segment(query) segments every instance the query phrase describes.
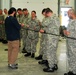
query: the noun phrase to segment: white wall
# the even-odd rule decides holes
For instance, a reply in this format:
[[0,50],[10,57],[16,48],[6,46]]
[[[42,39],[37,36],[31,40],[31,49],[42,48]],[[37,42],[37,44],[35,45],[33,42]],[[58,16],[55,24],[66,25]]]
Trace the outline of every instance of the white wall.
[[1,0],[2,4],[1,2],[1,7],[2,9],[6,8],[9,9],[10,7],[10,0]]
[[37,14],[37,16],[41,21],[43,17],[41,13],[42,9],[47,7],[51,8],[54,12],[54,13],[58,14],[58,0],[12,0],[12,6],[17,8],[21,7],[19,8],[27,8],[29,11],[30,13],[32,10],[36,10]]
[[[18,7],[23,8],[27,8],[29,11],[30,13],[32,10],[36,10],[38,18],[41,20],[42,20],[43,16],[42,18],[41,12],[43,8],[50,7],[54,12],[55,13],[58,15],[58,0],[1,0],[2,4],[1,2],[1,7],[2,9],[6,8],[9,9],[10,7],[10,1],[13,3],[11,4],[13,7],[20,8]],[[73,7],[74,9],[74,0],[70,0],[69,4],[67,5],[65,4],[65,0],[60,0],[60,6],[63,7]]]

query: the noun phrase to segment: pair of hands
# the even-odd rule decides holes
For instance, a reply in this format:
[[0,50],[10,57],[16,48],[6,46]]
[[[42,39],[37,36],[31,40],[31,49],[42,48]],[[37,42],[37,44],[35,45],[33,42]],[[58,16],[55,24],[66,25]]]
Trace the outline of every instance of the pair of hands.
[[[42,29],[41,28],[40,33],[44,33],[44,30]],[[31,26],[28,25],[25,27],[29,28]],[[25,25],[23,24],[19,24],[23,27]],[[35,26],[34,29],[36,29]]]
[[[30,26],[28,25],[25,26],[28,28],[30,28]],[[36,28],[37,27],[34,27],[34,31]]]
[[18,23],[22,26],[20,27],[24,27],[24,24]]
[[[20,23],[18,23],[23,27],[25,25]],[[29,25],[25,26],[28,28],[29,28]]]
[[70,32],[66,30],[62,31],[64,32],[64,34],[68,36],[70,33]]
[[[41,28],[40,33],[44,33],[44,30],[42,29]],[[29,28],[31,26],[28,25],[25,27]],[[36,29],[36,27],[33,28]]]
[[44,30],[42,29],[41,28],[40,33],[44,33]]

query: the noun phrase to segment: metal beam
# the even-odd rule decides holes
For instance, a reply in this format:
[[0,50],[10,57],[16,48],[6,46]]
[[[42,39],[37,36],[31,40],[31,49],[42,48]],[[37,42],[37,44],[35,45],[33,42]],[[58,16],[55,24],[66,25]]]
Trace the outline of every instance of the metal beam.
[[10,0],[10,7],[12,7],[12,0]]
[[76,0],[74,0],[74,8],[76,12]]
[[58,0],[58,16],[60,16],[60,0]]
[[0,8],[1,10],[1,5],[2,1],[0,0]]

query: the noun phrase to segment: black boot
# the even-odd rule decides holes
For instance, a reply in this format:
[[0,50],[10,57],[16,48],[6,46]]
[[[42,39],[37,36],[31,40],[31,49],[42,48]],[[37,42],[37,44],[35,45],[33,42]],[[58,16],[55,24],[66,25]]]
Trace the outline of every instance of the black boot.
[[54,72],[54,69],[49,67],[48,68],[44,68],[43,71],[46,72]]
[[34,58],[35,57],[35,53],[32,53],[31,56],[31,58]]
[[24,46],[22,50],[25,50],[25,48]]
[[64,74],[65,75],[76,75],[76,74],[72,74],[74,73],[70,71],[69,72]]
[[0,42],[4,41],[2,40],[4,39],[0,39]]
[[56,70],[58,70],[58,68],[57,64],[54,64],[54,65],[53,69]]
[[45,64],[49,62],[47,60],[43,60],[38,62],[40,64]]
[[27,51],[26,50],[22,50],[22,53],[27,53]]
[[37,56],[39,57],[35,57],[36,60],[42,60],[42,55]]
[[8,49],[5,49],[5,51],[8,51]]
[[27,53],[26,49],[25,51],[25,46],[22,50],[22,53]]
[[31,54],[32,53],[28,53],[23,56],[27,57],[31,55]]
[[2,42],[3,44],[7,44],[8,43],[7,40],[3,40]]

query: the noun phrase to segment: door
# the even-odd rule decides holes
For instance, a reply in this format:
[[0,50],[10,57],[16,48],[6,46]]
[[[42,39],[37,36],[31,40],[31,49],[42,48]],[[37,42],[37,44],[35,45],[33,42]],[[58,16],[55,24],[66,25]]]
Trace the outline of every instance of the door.
[[69,18],[67,13],[70,8],[71,10],[71,7],[61,7],[60,10],[61,11],[60,14],[61,21],[61,25],[67,27],[69,22]]

